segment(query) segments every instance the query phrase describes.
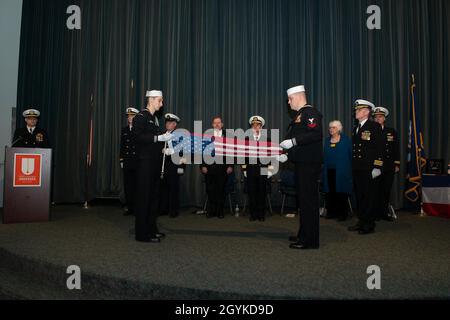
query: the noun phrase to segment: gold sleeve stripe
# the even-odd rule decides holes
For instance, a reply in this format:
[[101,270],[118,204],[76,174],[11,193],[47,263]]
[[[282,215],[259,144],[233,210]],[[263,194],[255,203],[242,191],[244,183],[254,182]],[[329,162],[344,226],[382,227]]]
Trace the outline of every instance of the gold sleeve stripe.
[[379,160],[375,160],[374,163],[375,166],[383,166],[383,161]]

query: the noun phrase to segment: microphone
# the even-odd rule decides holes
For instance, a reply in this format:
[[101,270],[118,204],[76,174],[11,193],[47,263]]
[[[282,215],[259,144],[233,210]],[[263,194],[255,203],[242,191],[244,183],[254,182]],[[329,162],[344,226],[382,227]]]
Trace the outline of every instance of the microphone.
[[11,147],[14,147],[15,144],[21,140],[23,140],[22,136],[19,136],[18,139],[14,140],[11,144]]

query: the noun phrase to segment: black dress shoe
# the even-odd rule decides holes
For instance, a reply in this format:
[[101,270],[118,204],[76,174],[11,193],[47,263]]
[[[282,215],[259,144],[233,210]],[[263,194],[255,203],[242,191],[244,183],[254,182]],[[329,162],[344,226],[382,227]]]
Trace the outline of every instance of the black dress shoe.
[[163,233],[157,233],[156,232],[155,237],[159,239],[163,239],[167,236]]
[[298,242],[294,243],[291,243],[289,247],[289,248],[294,249],[304,250],[309,249],[317,249],[320,247],[316,246],[307,246],[302,244]]
[[298,237],[296,236],[290,236],[289,238],[289,242],[298,242]]
[[153,238],[141,239],[137,239],[135,240],[139,242],[150,243],[159,243],[161,242],[160,238],[155,238],[151,237]]
[[220,219],[224,219],[224,215],[223,214],[219,214],[218,217]]
[[361,235],[365,235],[370,234],[375,232],[374,228],[370,228],[372,229],[361,229],[357,232]]
[[355,232],[361,230],[361,226],[358,224],[356,224],[356,225],[348,227],[348,231]]

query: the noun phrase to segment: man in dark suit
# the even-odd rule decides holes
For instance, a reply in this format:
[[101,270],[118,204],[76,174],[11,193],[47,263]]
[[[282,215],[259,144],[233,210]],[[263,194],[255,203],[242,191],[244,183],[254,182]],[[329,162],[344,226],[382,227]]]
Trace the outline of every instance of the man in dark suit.
[[393,221],[394,219],[389,210],[389,205],[392,186],[395,174],[400,171],[400,146],[398,133],[394,128],[386,127],[385,122],[389,114],[388,108],[380,107],[376,107],[373,114],[375,121],[381,125],[382,129],[384,150],[383,159],[383,168],[379,185],[379,194],[383,198],[378,202],[377,219],[380,220]]
[[[163,170],[164,174],[161,183],[160,214],[169,215],[169,217],[174,218],[179,215],[180,199],[180,176],[184,175],[185,165],[184,158],[179,159],[173,156],[175,151],[171,141],[169,142],[163,150],[163,157],[165,157]],[[169,113],[164,116],[165,120],[165,127],[167,132],[172,133],[177,129],[177,126],[181,120],[178,116]]]
[[40,116],[40,112],[35,109],[28,109],[23,112],[23,116],[26,123],[26,127],[16,129],[13,139],[12,147],[33,148],[51,148],[49,138],[45,130],[37,127],[38,119]]
[[163,107],[163,95],[161,91],[153,90],[147,92],[147,106],[133,120],[133,128],[136,138],[136,147],[138,159],[137,170],[137,191],[135,211],[136,218],[135,225],[135,235],[136,241],[143,242],[159,243],[165,235],[158,230],[157,221],[159,198],[160,173],[162,162],[162,151],[165,142],[169,142],[173,139],[173,135],[169,133],[162,133],[159,126],[159,121],[155,114]]
[[[206,189],[208,197],[207,212],[207,217],[217,217],[220,219],[224,219],[224,214],[225,188],[228,176],[233,173],[233,166],[225,164],[225,159],[217,159],[218,161],[211,164],[203,163],[200,167],[202,173],[205,177],[206,183]],[[222,117],[218,116],[212,119],[213,135],[215,137],[225,137],[224,127]]]
[[356,231],[363,235],[371,233],[375,231],[376,207],[376,202],[378,198],[378,185],[382,171],[383,165],[383,145],[382,130],[380,125],[370,119],[371,112],[375,108],[374,104],[366,100],[358,99],[355,103],[355,117],[358,121],[358,125],[354,128],[352,136],[353,149],[352,154],[352,165],[354,185],[357,203],[358,221],[356,225],[349,227],[349,231]]
[[124,215],[134,215],[134,205],[135,201],[134,199],[136,192],[137,168],[136,139],[133,129],[133,118],[140,112],[134,108],[127,108],[126,112],[127,116],[127,126],[122,127],[120,147],[120,164],[123,171],[124,189],[127,210]]
[[290,244],[290,248],[295,249],[315,249],[319,248],[319,197],[318,182],[321,170],[321,165],[323,161],[323,151],[322,114],[316,109],[307,103],[305,89],[303,85],[291,88],[287,92],[288,98],[288,102],[292,110],[297,112],[293,120],[288,129],[288,133],[285,140],[279,146],[288,151],[288,159],[295,164],[295,174],[297,194],[300,211],[300,226],[297,237],[291,237],[290,240],[295,243]]
[[257,148],[261,145],[259,144],[270,142],[266,135],[264,137],[262,129],[265,124],[265,119],[260,116],[257,115],[250,117],[249,121],[252,131],[252,135],[246,138],[246,145],[247,145],[256,149],[249,149],[249,152],[254,152],[253,157],[246,157],[246,163],[242,165],[242,169],[247,185],[247,190],[249,202],[250,217],[250,221],[254,221],[258,220],[262,222],[265,221],[265,215],[267,192],[267,180],[271,175],[268,164],[262,163],[259,158],[254,157],[259,155]]

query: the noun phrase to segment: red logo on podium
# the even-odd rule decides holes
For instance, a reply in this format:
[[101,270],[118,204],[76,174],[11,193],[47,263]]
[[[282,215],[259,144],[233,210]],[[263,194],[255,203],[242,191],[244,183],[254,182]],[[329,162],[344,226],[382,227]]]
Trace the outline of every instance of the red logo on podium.
[[38,154],[14,154],[14,180],[13,187],[41,187],[42,155]]

